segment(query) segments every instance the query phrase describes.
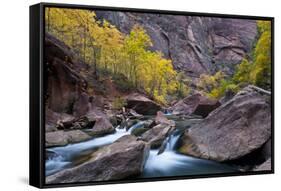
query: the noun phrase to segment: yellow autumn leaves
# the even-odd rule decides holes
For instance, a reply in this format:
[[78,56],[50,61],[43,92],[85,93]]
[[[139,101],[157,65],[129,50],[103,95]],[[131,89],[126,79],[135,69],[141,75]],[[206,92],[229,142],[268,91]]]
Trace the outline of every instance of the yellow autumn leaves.
[[83,61],[93,67],[96,74],[101,70],[110,72],[113,75],[121,75],[125,76],[134,88],[145,92],[159,102],[165,104],[167,100],[172,96],[179,95],[187,93],[187,88],[182,81],[177,81],[178,74],[173,68],[171,60],[164,58],[161,52],[151,51],[152,43],[150,37],[141,26],[135,25],[131,30],[129,34],[123,34],[114,26],[105,20],[101,21],[97,19],[93,11],[77,9],[55,8],[46,8],[45,15],[46,26],[46,31],[55,36],[73,49]]

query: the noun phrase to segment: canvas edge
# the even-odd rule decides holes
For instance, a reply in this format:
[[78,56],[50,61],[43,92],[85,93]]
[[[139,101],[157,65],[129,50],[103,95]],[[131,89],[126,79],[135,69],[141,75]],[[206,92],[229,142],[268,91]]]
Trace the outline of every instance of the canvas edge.
[[[235,176],[257,175],[270,174],[274,174],[274,96],[274,17],[224,14],[192,12],[179,11],[144,9],[129,8],[86,5],[65,4],[57,3],[40,3],[30,6],[30,12],[39,10],[39,14],[35,15],[35,17],[39,16],[39,22],[30,16],[30,159],[29,163],[30,167],[30,185],[40,188],[51,188],[60,187],[81,186],[114,184],[127,183],[136,183],[158,181],[181,180],[185,179],[208,178],[230,177]],[[272,153],[271,170],[261,171],[253,171],[247,172],[210,174],[202,175],[194,175],[170,177],[149,178],[143,179],[132,179],[108,181],[90,182],[63,183],[59,184],[46,184],[44,172],[45,168],[45,154],[44,150],[45,146],[44,129],[44,109],[43,98],[44,70],[43,66],[44,40],[44,11],[45,7],[77,8],[82,9],[91,9],[113,11],[122,11],[146,13],[154,13],[178,15],[198,16],[209,17],[218,17],[242,19],[263,20],[271,21],[272,27],[272,52],[271,56],[272,62],[272,90],[271,99],[272,97],[271,105],[272,119],[271,123],[272,125],[271,129],[272,135]],[[34,39],[34,31],[39,32],[39,36]],[[40,46],[38,50],[33,49],[34,45]],[[36,109],[40,112],[37,114],[34,112]],[[36,80],[40,79],[38,84]],[[38,131],[38,126],[40,127]]]

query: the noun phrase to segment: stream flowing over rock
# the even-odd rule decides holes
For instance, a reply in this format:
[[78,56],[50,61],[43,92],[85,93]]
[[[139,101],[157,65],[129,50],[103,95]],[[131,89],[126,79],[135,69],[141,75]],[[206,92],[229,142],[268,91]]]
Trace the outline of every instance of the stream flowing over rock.
[[149,130],[143,133],[141,137],[142,139],[143,140],[147,142],[151,145],[151,148],[159,148],[162,144],[165,139],[168,135],[174,128],[175,127],[165,124],[158,124]]
[[136,111],[137,113],[142,114],[150,115],[154,115],[158,112],[157,111],[161,110],[161,106],[155,102],[144,96],[140,94],[136,93],[127,96],[127,107]]
[[219,161],[228,161],[238,159],[262,147],[271,137],[271,118],[270,95],[268,95],[266,91],[261,91],[257,88],[253,86],[248,86],[240,91],[230,100],[215,110],[205,119],[199,124],[192,127],[186,131],[181,139],[182,145],[179,151],[185,154],[197,157]]
[[90,181],[101,181],[121,179],[139,175],[143,172],[144,165],[149,153],[149,145],[144,142],[139,140],[134,136],[129,135],[125,135],[116,141],[112,144],[101,148],[92,154],[90,159],[84,163],[80,165],[73,168],[67,169],[59,172],[53,175],[47,177],[46,182],[50,184],[55,183],[87,182]]
[[220,106],[220,104],[217,100],[211,99],[201,95],[200,93],[196,93],[196,94],[191,95],[179,101],[170,108],[173,112],[173,114],[178,114],[189,115],[193,114],[198,115],[203,117],[207,117],[209,113],[215,109]]

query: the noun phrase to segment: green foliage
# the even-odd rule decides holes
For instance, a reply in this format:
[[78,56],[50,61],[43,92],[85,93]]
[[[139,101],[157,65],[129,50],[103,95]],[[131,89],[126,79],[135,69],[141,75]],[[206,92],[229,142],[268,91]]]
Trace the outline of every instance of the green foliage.
[[258,21],[258,27],[260,34],[260,36],[257,42],[256,46],[254,50],[254,57],[253,64],[250,76],[253,83],[260,87],[267,89],[269,89],[271,85],[271,22],[269,21]]
[[259,38],[258,39],[252,54],[253,56],[252,60],[244,58],[238,66],[237,64],[236,70],[234,74],[231,78],[226,79],[225,76],[218,72],[214,75],[201,75],[198,85],[199,89],[204,92],[207,96],[218,98],[223,96],[226,91],[230,91],[237,92],[240,88],[245,86],[249,84],[253,84],[266,89],[270,89],[271,85],[271,25],[270,21],[258,21]]
[[[223,72],[219,71],[213,75],[209,75],[205,74],[200,75],[199,82],[197,84],[197,88],[202,92],[208,95],[213,91],[221,86],[221,83],[225,76]],[[217,94],[215,93],[214,93],[212,94]]]
[[212,89],[212,91],[207,95],[210,97],[215,98],[219,98],[224,96],[225,94],[225,92],[230,91],[235,93],[238,92],[239,88],[239,86],[234,83],[230,80],[226,80],[224,79],[220,82],[220,86],[219,86],[216,88]]
[[201,75],[199,81],[197,85],[199,89],[204,94],[209,97],[214,98],[219,98],[225,95],[225,92],[228,91],[237,92],[239,89],[239,85],[237,85],[235,81],[232,80],[234,79],[227,79],[223,72],[219,71],[213,75],[209,75],[203,74]]
[[115,74],[112,77],[112,81],[113,79],[114,83],[119,91],[124,92],[131,92],[129,91],[133,90],[133,86],[132,82],[130,82],[127,78],[127,77],[122,74]]
[[127,104],[125,99],[121,97],[118,97],[114,99],[112,103],[112,105],[113,109],[118,110],[119,110],[126,106]]
[[258,24],[259,36],[257,42],[253,51],[253,57],[252,61],[251,61],[244,59],[240,64],[237,69],[237,71],[235,75],[234,76],[234,80],[238,83],[251,84],[249,83],[256,85],[265,89],[270,89],[271,85],[271,25],[270,21],[258,21],[257,24]]
[[188,89],[186,84],[189,84],[190,83],[189,79],[187,79],[184,73],[185,72],[179,72],[176,77],[177,82],[178,82],[176,86],[177,86],[176,91],[177,97],[179,98],[183,98],[187,96],[189,92],[189,89]]
[[236,71],[233,77],[233,81],[237,83],[237,84],[242,83],[250,83],[250,79],[249,75],[251,70],[251,64],[247,59],[243,59],[239,65],[237,66]]
[[233,77],[233,81],[239,85],[253,84],[263,88],[266,89],[270,89],[271,83],[271,23],[268,21],[258,21],[259,37],[253,51],[253,57],[252,61],[246,60],[248,59],[243,59],[241,63],[238,66],[236,72]]

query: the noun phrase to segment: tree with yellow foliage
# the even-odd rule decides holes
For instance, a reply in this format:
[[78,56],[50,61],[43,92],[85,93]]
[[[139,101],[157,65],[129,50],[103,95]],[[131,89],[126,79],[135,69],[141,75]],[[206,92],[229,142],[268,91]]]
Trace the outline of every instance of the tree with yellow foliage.
[[253,64],[250,76],[253,83],[260,87],[267,89],[271,88],[271,22],[269,21],[258,21],[258,27],[260,35],[254,50],[254,57]]
[[271,88],[271,21],[257,21],[257,24],[259,32],[259,36],[254,48],[252,55],[252,59],[248,59],[244,58],[238,66],[237,64],[236,70],[233,76],[227,79],[221,75],[217,76],[218,73],[213,76],[211,75],[201,75],[198,85],[199,88],[208,95],[212,97],[220,97],[224,95],[225,91],[230,90],[236,92],[241,88],[249,84],[253,84],[262,88],[267,89]]
[[206,93],[210,93],[214,88],[218,88],[220,85],[221,80],[224,79],[225,75],[223,72],[219,71],[213,75],[203,74],[200,75],[199,81],[197,85],[199,89],[200,90]]
[[[80,59],[94,68],[94,76],[98,77],[98,70],[110,73],[113,77],[118,75],[126,77],[136,90],[144,91],[150,96],[159,102],[166,104],[167,96],[173,94],[177,91],[187,92],[187,88],[184,83],[177,81],[177,73],[173,68],[171,60],[164,58],[161,52],[154,52],[150,50],[152,42],[149,36],[146,32],[144,28],[138,25],[134,26],[128,35],[123,34],[114,26],[105,20],[100,21],[96,19],[95,13],[89,10],[54,8],[47,8],[45,17],[46,25],[46,31],[55,36],[74,50]],[[123,78],[119,84],[124,82]],[[117,77],[116,80],[121,79]]]

